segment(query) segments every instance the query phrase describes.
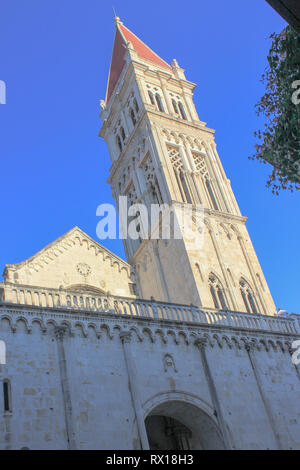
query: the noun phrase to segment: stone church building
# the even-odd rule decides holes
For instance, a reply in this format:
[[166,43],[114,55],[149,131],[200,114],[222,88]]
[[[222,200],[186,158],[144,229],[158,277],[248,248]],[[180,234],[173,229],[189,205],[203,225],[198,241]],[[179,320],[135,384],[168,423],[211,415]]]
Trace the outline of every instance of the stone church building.
[[6,344],[6,363],[0,366],[0,449],[192,449],[300,449],[300,371],[291,358],[292,342],[300,339],[300,321],[297,315],[278,315],[270,292],[245,225],[246,219],[241,213],[217,152],[213,130],[200,120],[193,102],[194,84],[186,79],[184,71],[175,60],[169,65],[131,32],[117,17],[114,44],[105,100],[101,101],[102,136],[107,144],[112,164],[108,181],[117,205],[120,196],[127,196],[130,206],[141,202],[150,210],[151,204],[204,207],[203,233],[199,235],[199,244],[190,245],[187,239],[124,239],[127,263],[76,227],[25,261],[5,267],[0,289],[0,339]]

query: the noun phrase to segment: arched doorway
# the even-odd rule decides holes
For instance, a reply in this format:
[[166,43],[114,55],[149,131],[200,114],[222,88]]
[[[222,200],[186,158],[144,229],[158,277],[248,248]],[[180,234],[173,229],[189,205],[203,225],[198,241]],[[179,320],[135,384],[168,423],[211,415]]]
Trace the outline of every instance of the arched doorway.
[[170,450],[225,449],[222,437],[217,425],[212,417],[202,410],[193,404],[177,400],[172,400],[161,403],[152,409],[146,418],[145,423],[149,444],[151,450]]
[[191,450],[192,431],[184,425],[179,421],[173,418],[160,415],[153,415],[146,418],[145,422],[150,448],[152,450]]

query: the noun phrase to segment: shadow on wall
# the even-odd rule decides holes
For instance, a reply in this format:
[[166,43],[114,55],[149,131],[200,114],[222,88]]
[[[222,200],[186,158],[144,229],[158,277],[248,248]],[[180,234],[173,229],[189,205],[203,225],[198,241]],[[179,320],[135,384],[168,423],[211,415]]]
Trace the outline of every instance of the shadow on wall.
[[194,405],[180,401],[167,401],[160,404],[153,409],[146,418],[145,422],[150,448],[152,450],[214,450],[225,449],[220,430],[211,417],[208,416],[205,412]]

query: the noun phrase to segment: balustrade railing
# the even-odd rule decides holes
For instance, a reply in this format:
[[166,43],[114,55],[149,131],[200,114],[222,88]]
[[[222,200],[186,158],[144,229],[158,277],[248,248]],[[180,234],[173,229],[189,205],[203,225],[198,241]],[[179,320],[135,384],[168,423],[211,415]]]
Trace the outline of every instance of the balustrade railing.
[[241,312],[223,311],[207,308],[203,309],[192,305],[186,305],[167,303],[108,295],[96,295],[81,291],[68,291],[61,289],[35,288],[27,286],[3,283],[0,289],[0,301],[1,305],[10,304],[44,307],[56,309],[77,310],[86,312],[105,313],[135,317],[199,324],[212,325],[222,325],[236,328],[256,330],[263,330],[293,334],[300,334],[300,316],[292,315],[287,318],[257,314],[250,314]]

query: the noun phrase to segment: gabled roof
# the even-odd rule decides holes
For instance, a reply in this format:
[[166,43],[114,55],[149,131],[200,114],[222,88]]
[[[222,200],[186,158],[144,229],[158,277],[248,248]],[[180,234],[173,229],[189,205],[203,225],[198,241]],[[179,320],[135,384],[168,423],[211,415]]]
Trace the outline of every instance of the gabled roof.
[[116,29],[112,57],[109,74],[106,98],[106,102],[107,104],[113,92],[125,64],[125,59],[124,59],[127,43],[130,42],[140,58],[148,61],[154,64],[167,69],[172,70],[170,65],[161,58],[144,43],[122,23],[118,17],[115,18]]
[[131,281],[132,267],[126,262],[94,240],[79,228],[75,227],[23,262],[6,265],[3,275],[6,280],[1,285],[7,283],[23,286],[32,286],[50,289],[67,289],[71,290],[80,286],[84,289],[93,289],[110,292],[115,295],[131,296],[129,285]]
[[130,265],[124,260],[96,241],[81,229],[77,226],[75,226],[64,234],[40,250],[29,258],[25,260],[18,263],[12,264],[6,264],[5,268],[14,268],[16,269],[25,265],[29,264],[38,258],[42,256],[51,249],[55,249],[59,244],[65,240],[74,236],[80,236],[84,238],[89,240],[89,242],[97,246],[100,250],[104,252],[121,263],[129,267]]

